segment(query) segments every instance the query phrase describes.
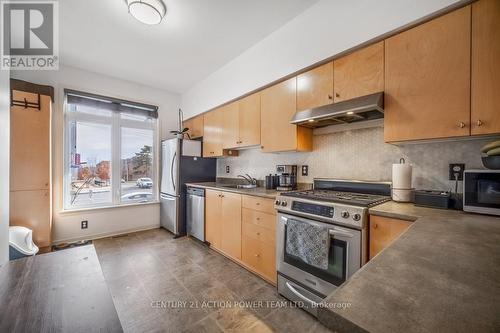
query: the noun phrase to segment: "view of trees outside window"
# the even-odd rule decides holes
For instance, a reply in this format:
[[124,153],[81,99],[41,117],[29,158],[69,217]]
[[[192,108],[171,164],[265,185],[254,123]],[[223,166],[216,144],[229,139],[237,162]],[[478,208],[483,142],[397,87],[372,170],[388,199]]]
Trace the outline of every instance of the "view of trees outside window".
[[144,129],[126,128],[122,127],[121,168],[121,198],[122,202],[137,201],[149,201],[153,199],[153,189],[155,184],[153,184],[153,141],[154,139],[152,130]]
[[104,204],[112,202],[111,185],[111,125],[80,122],[72,122],[70,127],[71,149],[71,164],[70,201],[71,207],[76,207],[87,206],[95,204]]

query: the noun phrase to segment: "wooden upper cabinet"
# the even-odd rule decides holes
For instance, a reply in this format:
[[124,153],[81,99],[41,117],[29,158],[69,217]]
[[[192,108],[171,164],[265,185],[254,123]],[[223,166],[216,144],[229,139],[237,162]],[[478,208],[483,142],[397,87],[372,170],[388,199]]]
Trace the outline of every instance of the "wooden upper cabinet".
[[238,147],[239,139],[239,113],[238,102],[234,102],[221,108],[223,113],[223,124],[224,124],[222,132],[223,132],[223,148],[225,149]]
[[334,60],[333,65],[333,72],[334,102],[338,102],[362,96],[384,91],[384,42],[382,41],[354,52],[338,59]]
[[222,145],[223,137],[222,131],[224,124],[224,108],[219,108],[204,114],[204,127],[203,150],[203,157],[214,157],[223,156],[223,149]]
[[295,125],[289,123],[296,111],[296,77],[277,84],[266,89],[261,92],[261,144],[264,152],[297,151],[308,151],[312,150],[312,130]]
[[313,108],[333,103],[334,75],[333,62],[329,62],[329,63],[319,66],[297,76],[297,111]]
[[260,93],[255,93],[240,100],[239,103],[239,147],[243,147],[259,145],[261,141],[261,100]]
[[259,145],[260,143],[260,135],[261,131],[260,124],[260,94],[257,93],[241,99],[228,105],[223,107],[224,111],[223,146],[224,149],[237,148]]
[[472,4],[472,85],[471,89],[472,93],[471,108],[471,133],[474,135],[500,133],[500,18],[500,1],[496,0],[480,0]]
[[470,49],[471,35],[470,31],[471,7],[467,6],[389,38],[385,42],[385,110],[384,133],[386,142],[465,136],[470,135]]
[[184,121],[183,126],[189,128],[188,134],[190,135],[191,139],[193,139],[203,137],[204,133],[204,118],[203,114],[198,116],[194,117]]

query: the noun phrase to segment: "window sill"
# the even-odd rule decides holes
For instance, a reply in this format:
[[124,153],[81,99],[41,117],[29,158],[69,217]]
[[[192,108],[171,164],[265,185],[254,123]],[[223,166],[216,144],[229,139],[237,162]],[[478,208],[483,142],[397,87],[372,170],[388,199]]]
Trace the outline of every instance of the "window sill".
[[59,212],[60,215],[66,215],[84,212],[98,211],[103,210],[121,208],[131,207],[144,206],[151,205],[155,205],[161,203],[157,200],[148,202],[140,203],[136,203],[124,204],[108,206],[90,207],[81,208],[73,209],[64,209]]

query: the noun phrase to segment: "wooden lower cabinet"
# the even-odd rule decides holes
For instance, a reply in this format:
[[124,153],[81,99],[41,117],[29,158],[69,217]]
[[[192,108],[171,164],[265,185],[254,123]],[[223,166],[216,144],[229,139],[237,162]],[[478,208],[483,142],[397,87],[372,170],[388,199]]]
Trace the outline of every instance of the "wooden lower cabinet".
[[221,245],[220,249],[231,257],[237,259],[241,259],[241,195],[227,192],[222,192],[221,201],[221,218],[222,232]]
[[275,245],[255,239],[247,235],[243,235],[242,240],[242,261],[269,280],[275,282],[276,280],[276,268],[275,249]]
[[206,190],[205,204],[206,210],[206,239],[212,248],[232,259],[272,283],[276,283],[275,238],[275,230],[276,216],[273,206],[274,200],[215,190]]
[[408,229],[412,222],[410,221],[384,217],[371,215],[370,217],[369,244],[369,258],[371,259],[381,251],[388,246],[397,238]]
[[241,260],[241,195],[233,193],[210,190],[206,190],[206,202],[205,206],[206,222],[205,227],[206,239],[212,247],[224,253],[234,259]]

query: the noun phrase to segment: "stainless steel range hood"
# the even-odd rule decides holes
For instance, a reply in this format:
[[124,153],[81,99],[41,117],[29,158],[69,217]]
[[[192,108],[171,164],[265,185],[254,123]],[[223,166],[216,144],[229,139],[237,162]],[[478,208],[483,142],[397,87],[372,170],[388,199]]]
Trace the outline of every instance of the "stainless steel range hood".
[[384,93],[380,92],[373,94],[364,96],[345,101],[319,107],[297,112],[291,120],[291,123],[307,127],[314,128],[340,124],[345,124],[369,120],[379,119],[384,117]]

